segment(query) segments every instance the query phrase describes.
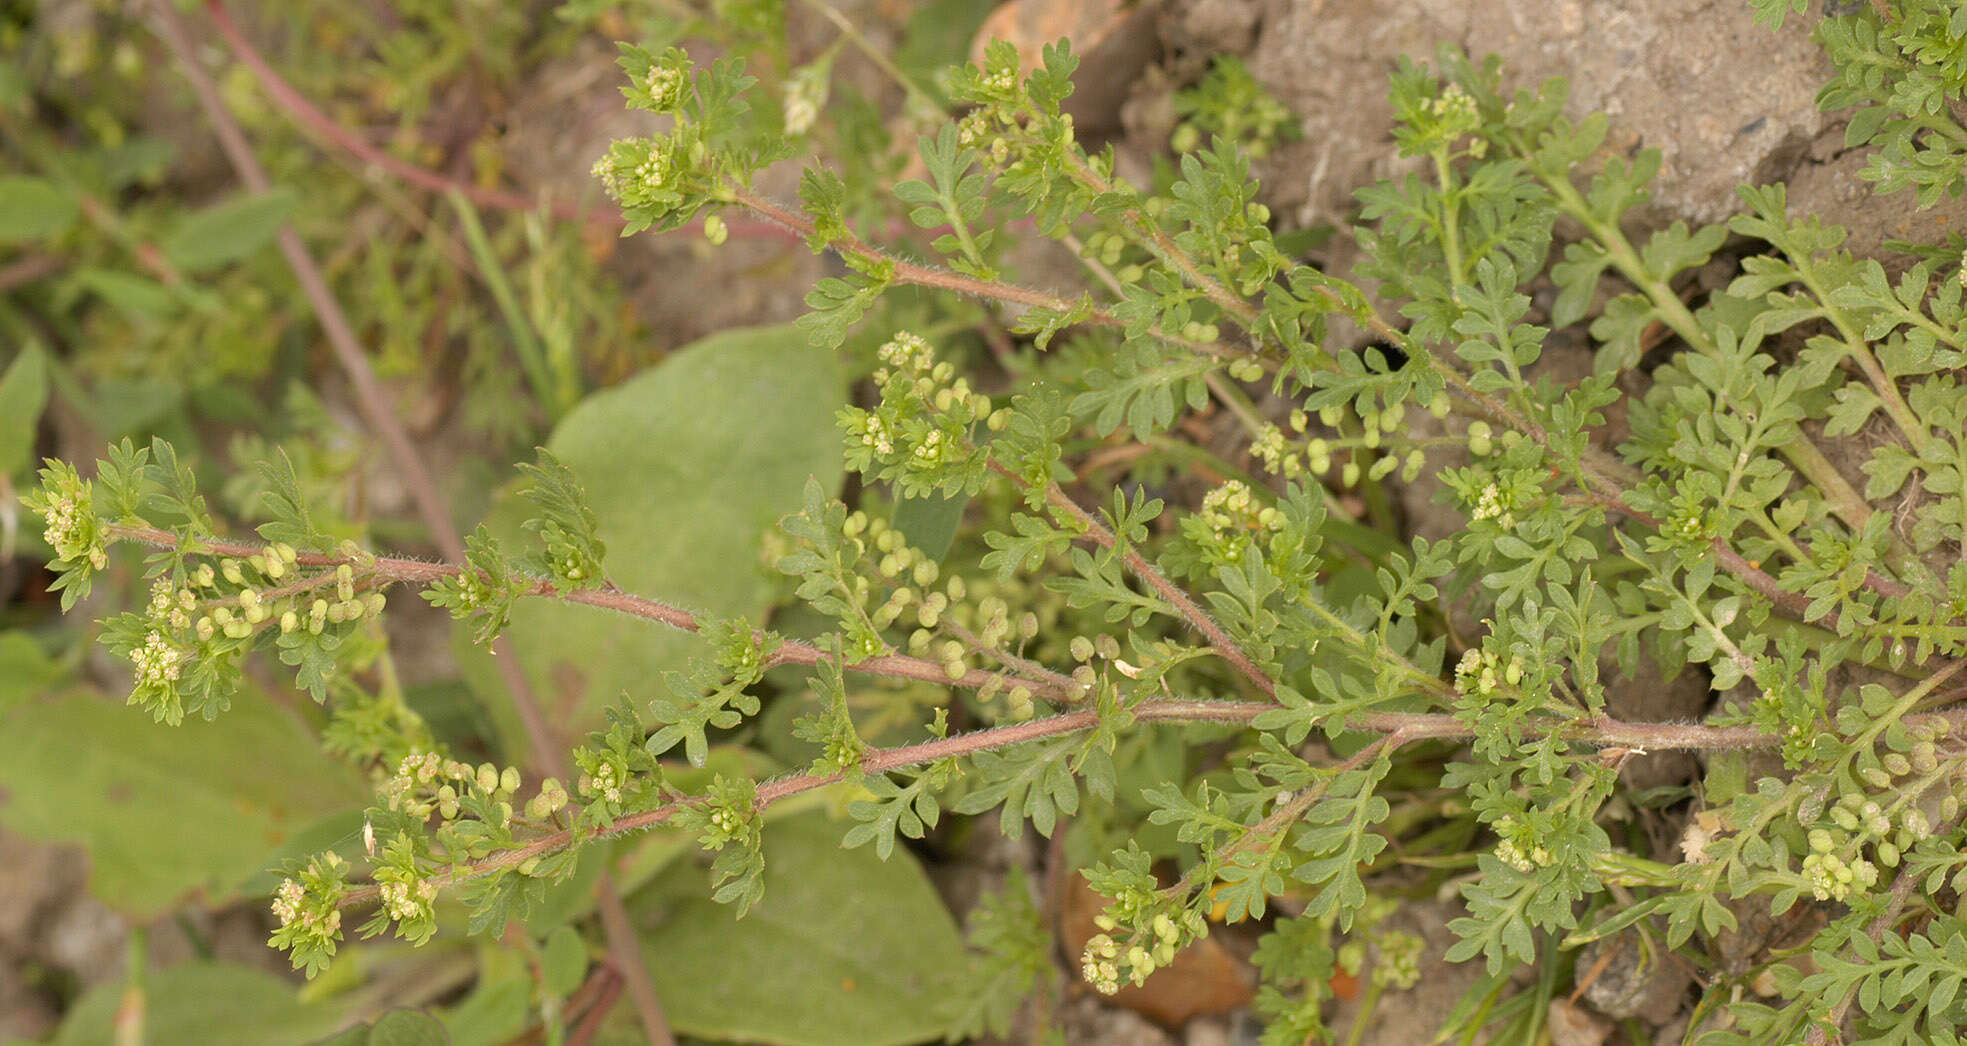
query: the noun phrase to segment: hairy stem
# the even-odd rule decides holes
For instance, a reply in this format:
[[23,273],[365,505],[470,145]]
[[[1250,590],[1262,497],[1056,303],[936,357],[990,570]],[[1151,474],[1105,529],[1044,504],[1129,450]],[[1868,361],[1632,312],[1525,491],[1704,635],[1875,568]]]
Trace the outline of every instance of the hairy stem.
[[[1604,747],[1658,750],[1757,750],[1780,746],[1781,738],[1744,727],[1714,727],[1686,724],[1625,722],[1602,716],[1585,720],[1533,719],[1520,724],[1528,737],[1559,734],[1577,743]],[[921,743],[870,751],[854,773],[879,773],[1084,731],[1098,725],[1101,715],[1095,710],[1080,710]],[[444,888],[520,865],[530,858],[552,853],[578,842],[611,838],[657,827],[671,820],[689,801],[680,801],[624,817],[582,835],[568,829],[544,834],[524,846],[432,876],[429,881]],[[1244,724],[1276,707],[1268,703],[1200,701],[1174,698],[1145,700],[1129,711],[1134,720],[1147,722]],[[1378,712],[1347,716],[1348,726],[1399,737],[1402,744],[1428,739],[1459,740],[1474,736],[1474,728],[1447,714]],[[756,809],[850,778],[847,772],[793,775],[759,785]],[[377,886],[349,890],[340,903],[345,907],[367,903],[379,896]]]

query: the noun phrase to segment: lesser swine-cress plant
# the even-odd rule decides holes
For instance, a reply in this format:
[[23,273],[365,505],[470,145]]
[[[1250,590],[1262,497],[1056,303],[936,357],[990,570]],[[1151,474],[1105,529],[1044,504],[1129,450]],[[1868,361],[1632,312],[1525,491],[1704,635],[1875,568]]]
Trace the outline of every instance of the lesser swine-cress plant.
[[[1116,841],[1082,870],[1109,903],[1077,966],[1101,992],[1143,981],[1221,920],[1274,918],[1256,953],[1269,1043],[1324,1039],[1332,973],[1370,969],[1375,992],[1415,983],[1419,939],[1377,928],[1399,897],[1445,884],[1465,905],[1446,956],[1484,969],[1447,1031],[1533,1036],[1544,1012],[1511,976],[1528,965],[1546,999],[1575,948],[1619,935],[1673,951],[1702,975],[1692,1035],[1705,1042],[1940,1040],[1967,1015],[1962,670],[1967,651],[1967,402],[1960,246],[1919,247],[1893,268],[1842,251],[1843,230],[1789,211],[1782,186],[1747,186],[1731,223],[1637,234],[1627,218],[1660,166],[1657,152],[1607,158],[1603,115],[1569,120],[1561,81],[1507,95],[1498,61],[1403,62],[1392,78],[1397,142],[1415,171],[1362,190],[1361,267],[1380,299],[1279,249],[1243,154],[1223,139],[1186,153],[1165,196],[1129,185],[1061,112],[1076,58],[1059,44],[1029,73],[1002,43],[945,84],[963,113],[921,141],[922,178],[895,187],[934,261],[916,262],[852,229],[846,184],[823,167],[805,171],[797,208],[764,198],[752,178],[789,149],[753,132],[742,63],[624,48],[630,106],[670,118],[664,134],[615,142],[595,168],[635,232],[701,221],[714,241],[732,209],[788,225],[847,266],[812,290],[805,329],[835,348],[902,284],[1014,306],[1011,329],[1052,354],[1020,357],[1014,382],[910,331],[891,331],[872,372],[872,399],[839,415],[849,467],[901,499],[968,499],[982,542],[933,556],[880,514],[848,508],[815,482],[782,528],[779,567],[831,631],[806,641],[695,614],[607,583],[606,549],[577,477],[547,454],[527,468],[534,545],[517,550],[480,529],[461,564],[430,564],[336,543],[314,528],[288,467],[265,465],[271,519],[255,543],[226,538],[169,444],[114,447],[92,480],[52,461],[29,503],[44,516],[66,606],[85,593],[117,541],[149,545],[150,604],[104,622],[104,641],[134,667],[133,700],[164,721],[223,713],[249,650],[272,649],[318,699],[392,586],[417,586],[488,642],[521,598],[570,601],[705,633],[713,653],[653,694],[631,695],[575,755],[578,779],[523,782],[515,769],[457,761],[411,733],[362,734],[392,768],[369,815],[375,849],[301,861],[275,895],[276,942],[312,975],[334,955],[347,908],[374,905],[362,932],[428,939],[440,891],[461,890],[476,933],[524,913],[589,843],[669,823],[715,854],[714,894],[742,915],[763,891],[762,809],[842,779],[862,787],[844,842],[888,852],[953,815],[997,811],[1005,832],[1051,835],[1073,818]],[[1876,180],[1933,198],[1960,188],[1958,105],[1960,18],[1915,1],[1826,21],[1821,32],[1841,70],[1824,104],[1873,104],[1858,139],[1882,138]],[[696,792],[670,781],[662,756],[703,764],[711,736],[757,716],[766,671],[808,665],[821,708],[794,729],[823,753],[804,774],[765,780],[721,775]],[[1633,851],[1637,796],[1619,775],[1633,757],[1675,748],[1708,754],[1677,854]],[[1223,480],[1183,511],[1138,484],[1094,484],[1080,436],[1202,457]],[[1351,521],[1344,497],[1374,510],[1394,474],[1431,477],[1468,525],[1444,540],[1394,547]],[[864,738],[845,693],[862,676],[946,688],[923,742],[883,748]],[[1710,680],[1717,707],[1700,723],[1623,722],[1607,704],[1645,659]],[[1043,967],[1034,914],[1000,898],[981,922],[1005,972],[977,1021],[999,1028]],[[1100,291],[1061,295],[1008,282],[1003,247],[1024,227],[1077,248]],[[1724,966],[1715,943],[1749,915],[1803,909],[1824,921],[1805,945]],[[1251,472],[1168,435],[1213,401],[1244,430]],[[1552,328],[1590,323],[1597,373],[1565,385],[1538,368]],[[1735,282],[1693,306],[1676,279],[1721,255],[1731,233],[1743,240]],[[1172,730],[1195,771],[1143,782],[1132,742]],[[1617,381],[1667,338],[1675,347],[1632,396]],[[1827,455],[1825,443],[1863,432],[1854,480]],[[1335,318],[1370,332],[1364,350],[1332,351]],[[1557,245],[1560,216],[1583,236]]]

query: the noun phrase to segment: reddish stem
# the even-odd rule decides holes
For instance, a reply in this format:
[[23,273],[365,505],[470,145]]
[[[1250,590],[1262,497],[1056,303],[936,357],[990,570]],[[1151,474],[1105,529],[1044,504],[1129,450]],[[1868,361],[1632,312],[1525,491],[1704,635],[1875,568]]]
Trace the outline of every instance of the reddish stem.
[[[334,120],[278,74],[245,36],[219,0],[206,0],[206,12],[236,59],[252,74],[280,111],[312,134],[365,163],[421,188],[440,193],[457,192],[479,207],[527,212],[543,209],[559,219],[618,227],[624,223],[620,210],[609,203],[588,206],[571,201],[545,200],[521,193],[481,186],[438,173],[401,159],[376,146]],[[762,222],[726,223],[732,235],[790,240],[777,226]]]

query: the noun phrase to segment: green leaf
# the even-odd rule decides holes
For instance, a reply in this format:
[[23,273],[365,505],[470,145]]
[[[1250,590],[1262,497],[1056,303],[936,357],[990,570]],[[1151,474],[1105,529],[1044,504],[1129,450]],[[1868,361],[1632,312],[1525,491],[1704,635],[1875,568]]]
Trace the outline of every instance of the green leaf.
[[[218,1042],[252,1043],[273,1046],[312,1043],[330,1034],[344,1019],[339,1011],[322,1003],[300,1001],[291,982],[266,972],[244,966],[207,962],[190,962],[146,973],[141,986],[143,1042],[150,1046],[204,1046]],[[53,1041],[58,1046],[88,1046],[119,1041],[117,1013],[125,1004],[126,982],[103,983],[91,989],[68,1013]],[[418,1040],[388,1040],[396,1044]]]
[[93,267],[76,270],[73,278],[76,283],[139,320],[168,317],[177,311],[178,301],[165,286],[153,280],[123,272]]
[[[25,631],[0,631],[0,716],[4,716],[9,709],[57,682],[64,674],[61,666],[42,649]],[[4,817],[5,805],[0,802],[0,817]]]
[[765,830],[766,890],[747,918],[735,919],[730,909],[711,903],[703,870],[686,862],[673,866],[635,901],[645,955],[684,957],[687,961],[653,962],[650,972],[676,1031],[698,1037],[783,1044],[874,1046],[917,1042],[943,1036],[948,997],[967,994],[965,953],[956,925],[920,866],[904,849],[882,862],[870,850],[841,850],[841,825],[817,813],[771,823]]
[[449,1046],[452,1040],[441,1023],[429,1015],[419,1011],[393,1010],[380,1017],[368,1031],[366,1046]]
[[210,722],[190,717],[179,727],[159,727],[145,711],[77,691],[61,698],[23,702],[0,717],[0,819],[10,831],[43,840],[79,843],[91,856],[90,893],[133,918],[160,916],[194,891],[207,903],[222,903],[262,871],[291,835],[334,812],[362,805],[370,796],[360,773],[323,755],[301,721],[260,695],[242,694],[228,714]]
[[[609,552],[609,578],[626,590],[709,614],[760,621],[775,590],[761,556],[763,534],[778,518],[799,508],[804,483],[815,476],[827,491],[837,490],[843,468],[833,414],[845,404],[844,379],[832,353],[813,348],[791,325],[724,332],[680,350],[652,370],[590,397],[567,413],[547,446],[581,483]],[[569,702],[558,724],[568,736],[599,726],[603,708],[626,691],[638,703],[653,698],[655,681],[705,648],[699,638],[641,619],[543,600],[519,600],[506,633],[541,692]],[[508,545],[531,544],[518,525],[531,506],[509,497],[487,524]],[[480,693],[504,693],[486,653],[467,650],[460,655]],[[514,751],[525,750],[509,718],[504,723]]]
[[46,401],[48,385],[46,357],[39,345],[29,342],[18,354],[0,379],[0,476],[10,476],[31,463],[35,434]]
[[16,176],[0,178],[0,243],[17,244],[50,239],[63,233],[76,219],[79,210],[73,199],[53,184],[43,179]]
[[261,195],[240,197],[202,210],[190,215],[162,240],[160,246],[166,257],[178,268],[193,274],[212,271],[244,258],[271,242],[298,207],[298,198],[290,189],[278,188]]
[[931,560],[939,561],[948,553],[971,498],[963,495],[932,495],[923,497],[906,497],[897,499],[890,523],[906,537],[909,545],[921,551]]
[[588,968],[588,956],[586,946],[579,933],[569,926],[563,925],[550,932],[541,949],[541,966],[545,991],[555,996],[566,997],[579,986]]

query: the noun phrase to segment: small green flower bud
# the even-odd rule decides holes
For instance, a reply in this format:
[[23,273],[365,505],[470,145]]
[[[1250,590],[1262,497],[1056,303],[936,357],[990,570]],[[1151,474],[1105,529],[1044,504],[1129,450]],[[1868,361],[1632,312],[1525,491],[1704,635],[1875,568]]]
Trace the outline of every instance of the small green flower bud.
[[489,762],[482,764],[477,768],[475,776],[475,783],[481,792],[488,793],[495,791],[499,783],[499,777],[498,768]]
[[262,571],[268,579],[279,580],[287,573],[287,565],[276,556],[264,557]]
[[200,640],[210,640],[215,633],[216,627],[212,618],[208,616],[201,616],[195,624],[194,631]]
[[236,620],[224,626],[224,633],[227,637],[235,639],[244,639],[250,636],[252,632],[252,626],[246,622]]
[[244,581],[239,562],[229,557],[221,560],[221,573],[227,582],[236,585],[244,585]]
[[299,617],[294,610],[289,609],[283,612],[280,621],[280,629],[283,634],[295,631],[299,626]]
[[727,241],[729,233],[728,227],[720,215],[712,214],[703,219],[703,229],[705,237],[711,244],[721,246]]
[[521,786],[522,782],[520,773],[516,767],[509,766],[500,771],[499,786],[500,791],[510,794],[517,791]]
[[1910,773],[1912,769],[1911,762],[1903,753],[1891,752],[1884,756],[1881,761],[1885,769],[1895,776],[1904,776]]
[[271,546],[278,559],[290,566],[297,564],[297,552],[293,546],[285,542],[278,542]]
[[1069,644],[1069,651],[1075,661],[1084,662],[1090,659],[1094,653],[1094,645],[1091,639],[1084,636],[1074,636]]

